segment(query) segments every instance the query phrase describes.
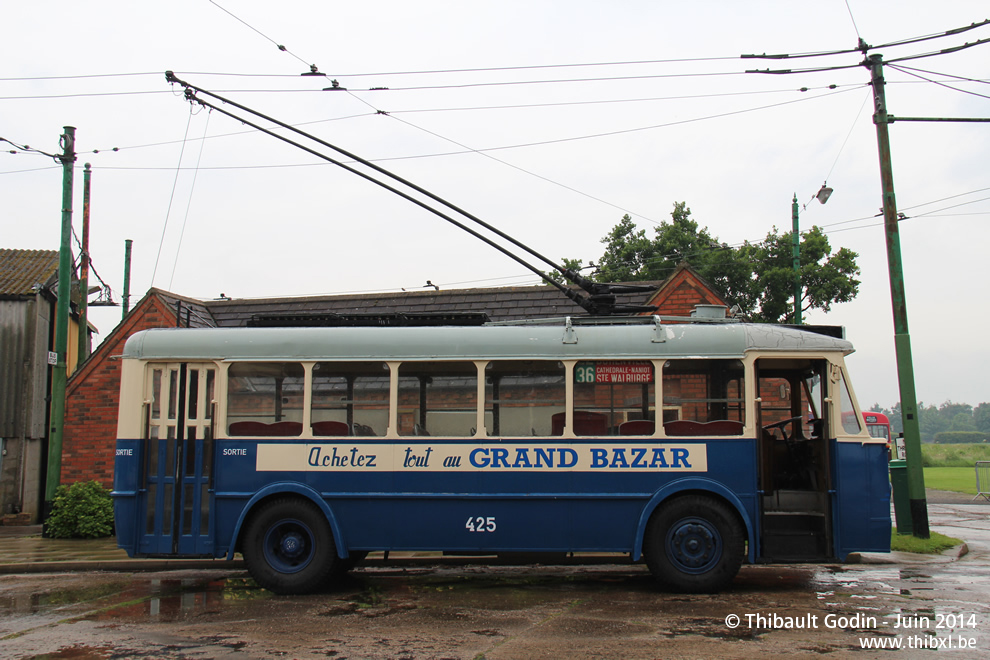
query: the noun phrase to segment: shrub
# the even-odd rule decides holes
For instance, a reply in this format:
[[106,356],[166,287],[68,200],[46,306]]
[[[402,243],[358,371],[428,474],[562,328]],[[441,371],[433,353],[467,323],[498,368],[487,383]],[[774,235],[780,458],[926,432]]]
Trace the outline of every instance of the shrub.
[[50,538],[98,538],[113,535],[113,502],[109,491],[96,481],[74,483],[70,486],[62,485],[57,489],[51,512],[45,524],[46,532]]

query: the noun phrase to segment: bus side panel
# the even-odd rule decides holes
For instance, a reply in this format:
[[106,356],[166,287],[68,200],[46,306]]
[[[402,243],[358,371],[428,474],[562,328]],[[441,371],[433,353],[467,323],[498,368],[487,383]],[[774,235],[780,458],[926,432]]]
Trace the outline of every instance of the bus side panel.
[[[216,476],[216,554],[222,555],[229,549],[236,524],[252,494],[268,486],[303,484],[321,495],[333,511],[344,546],[350,550],[540,551],[600,551],[633,552],[646,507],[659,491],[688,477],[703,477],[736,496],[743,506],[741,516],[751,522],[756,519],[756,452],[754,439],[717,439],[691,438],[687,441],[645,442],[632,439],[629,444],[610,438],[569,443],[570,448],[585,445],[599,450],[600,464],[596,469],[548,471],[494,469],[490,466],[464,471],[445,471],[432,464],[426,469],[402,468],[392,471],[257,471],[258,443],[284,444],[273,440],[219,440]],[[410,455],[450,441],[411,441],[404,443],[381,442],[382,450],[399,452],[400,464]],[[692,465],[676,457],[669,448],[703,444],[705,461]],[[655,453],[622,449],[631,445],[649,445],[666,451],[664,467],[680,469],[644,469]]]
[[143,507],[140,486],[142,458],[141,453],[142,441],[118,439],[116,445],[113,489],[112,494],[114,505],[115,532],[119,547],[125,550],[133,558],[137,550],[137,542],[141,531]]
[[833,515],[835,550],[836,557],[844,561],[849,552],[889,552],[891,536],[890,497],[890,485],[888,469],[888,455],[886,445],[881,443],[838,442],[833,440],[835,499]]

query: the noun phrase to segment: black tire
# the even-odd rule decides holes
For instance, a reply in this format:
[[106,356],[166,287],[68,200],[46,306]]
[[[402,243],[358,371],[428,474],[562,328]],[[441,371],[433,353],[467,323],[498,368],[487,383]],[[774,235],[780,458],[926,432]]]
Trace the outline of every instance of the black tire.
[[663,586],[677,592],[692,593],[712,593],[722,590],[730,584],[737,574],[742,563],[744,542],[742,526],[735,513],[726,504],[708,496],[698,495],[687,495],[663,504],[655,511],[647,525],[644,541],[644,555],[650,571]]
[[312,502],[299,498],[278,498],[264,503],[253,513],[247,526],[242,545],[243,555],[250,574],[259,585],[278,594],[301,594],[314,592],[324,587],[333,575],[338,559],[331,529],[324,513]]

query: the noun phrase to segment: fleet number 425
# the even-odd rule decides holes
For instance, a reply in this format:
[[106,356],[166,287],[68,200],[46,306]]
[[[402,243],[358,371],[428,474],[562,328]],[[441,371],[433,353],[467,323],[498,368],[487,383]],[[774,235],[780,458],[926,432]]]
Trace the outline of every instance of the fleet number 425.
[[492,532],[496,531],[496,521],[495,517],[470,516],[465,523],[465,528],[470,532]]

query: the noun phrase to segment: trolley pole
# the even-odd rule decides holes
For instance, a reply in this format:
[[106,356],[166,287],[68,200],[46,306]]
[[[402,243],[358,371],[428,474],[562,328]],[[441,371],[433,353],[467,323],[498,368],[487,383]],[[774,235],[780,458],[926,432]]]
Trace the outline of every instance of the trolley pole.
[[63,152],[59,158],[63,167],[63,178],[60,255],[59,259],[55,335],[55,362],[53,372],[50,410],[51,424],[49,431],[48,456],[43,519],[48,519],[60,480],[67,372],[68,329],[72,263],[71,254],[73,167],[76,158],[74,148],[75,128],[67,125],[61,141]]
[[895,347],[905,443],[908,481],[908,495],[914,536],[925,539],[930,537],[922,463],[920,433],[905,292],[899,238],[899,231],[893,180],[889,138],[887,126],[890,121],[885,102],[882,54],[869,55],[864,64],[870,69],[875,105],[874,122],[877,131],[883,198],[883,211],[895,337]]
[[802,290],[800,274],[800,244],[799,221],[799,210],[798,201],[795,192],[792,203],[792,235],[793,251],[794,303],[793,322],[796,326],[802,324],[802,318],[801,299]]

